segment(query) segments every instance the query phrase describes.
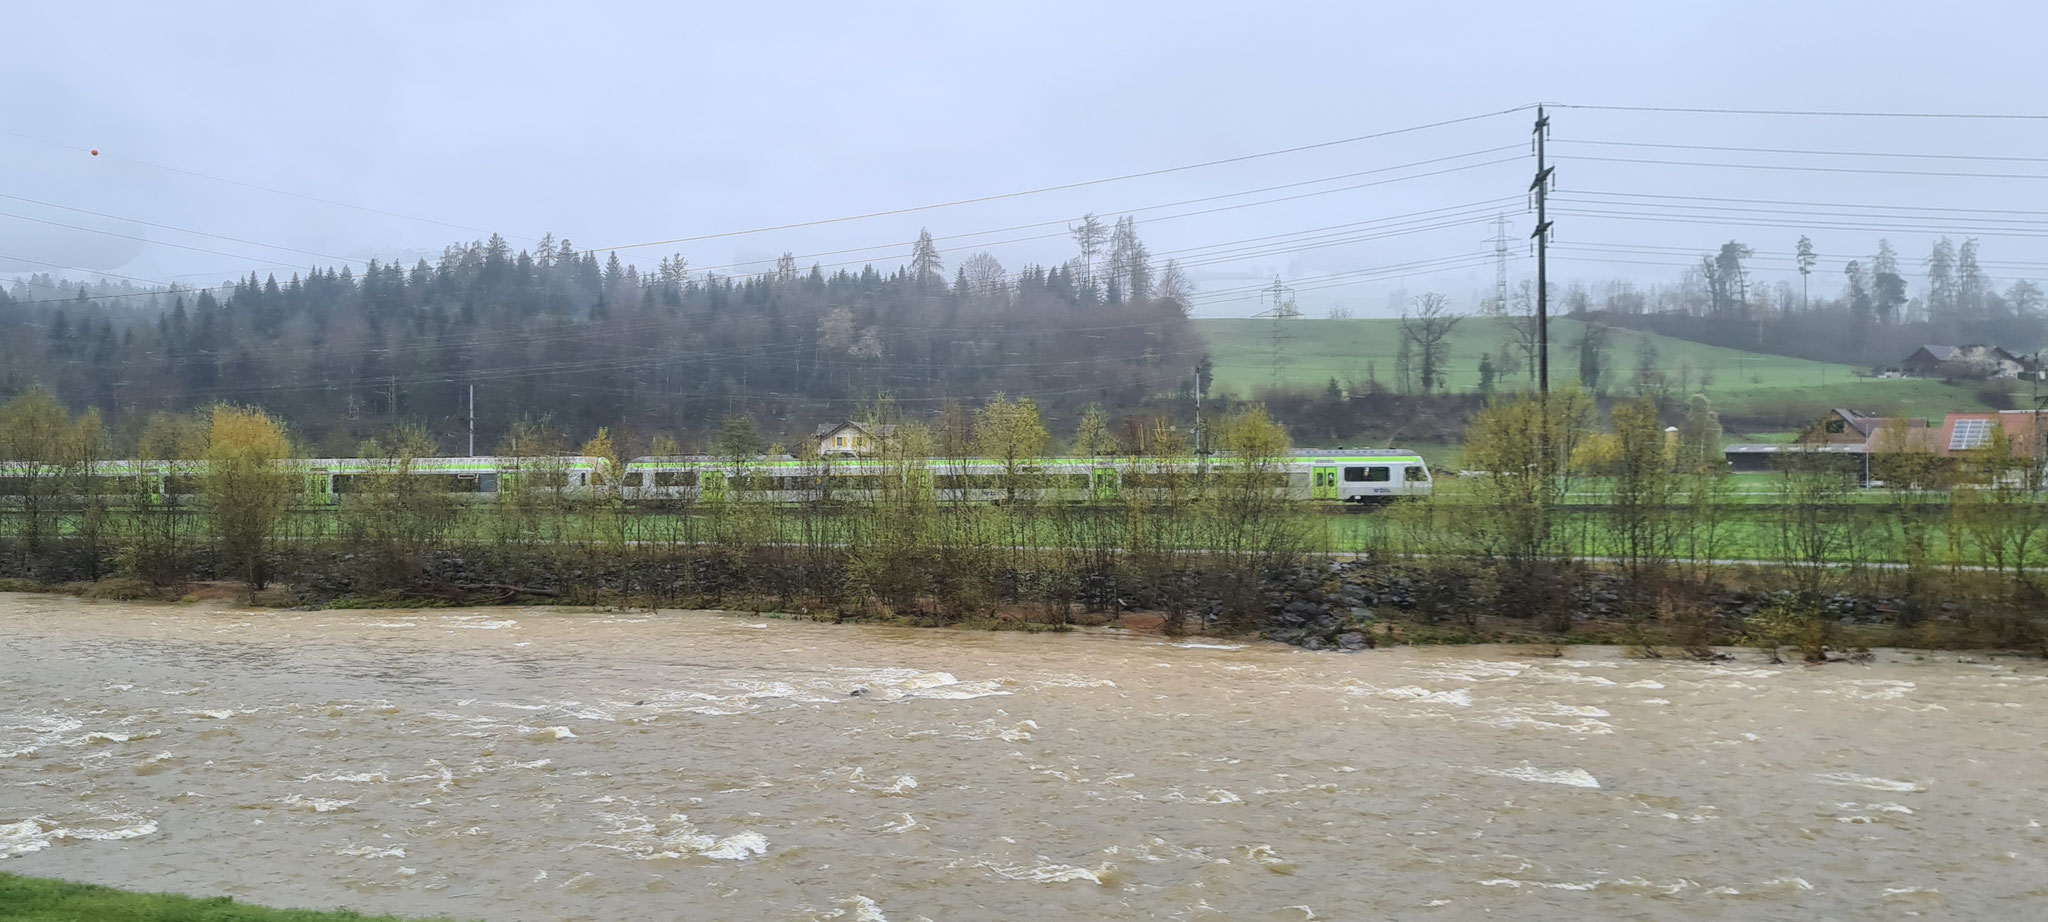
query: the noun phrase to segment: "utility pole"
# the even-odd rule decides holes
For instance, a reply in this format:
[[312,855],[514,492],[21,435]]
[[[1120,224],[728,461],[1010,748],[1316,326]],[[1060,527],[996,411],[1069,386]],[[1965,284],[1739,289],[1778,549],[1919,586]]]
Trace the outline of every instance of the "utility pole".
[[1536,244],[1536,295],[1539,392],[1547,397],[1549,390],[1548,361],[1548,333],[1547,244],[1552,224],[1547,220],[1546,201],[1554,170],[1546,164],[1545,145],[1549,132],[1549,120],[1543,108],[1539,105],[1533,132],[1533,141],[1536,158],[1537,172],[1531,185],[1536,213],[1536,227],[1532,234]]
[[1201,409],[1203,394],[1201,367],[1198,363],[1194,368],[1194,448],[1196,457],[1200,459],[1202,454],[1201,439],[1202,432],[1201,421]]
[[468,388],[468,401],[469,405],[467,417],[468,423],[468,457],[475,457],[475,425],[476,421],[474,383],[469,383]]

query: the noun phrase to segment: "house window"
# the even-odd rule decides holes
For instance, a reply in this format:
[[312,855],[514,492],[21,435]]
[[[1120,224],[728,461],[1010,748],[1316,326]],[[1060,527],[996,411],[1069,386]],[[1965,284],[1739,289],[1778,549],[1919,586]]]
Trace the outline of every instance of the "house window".
[[1842,434],[1846,428],[1846,422],[1839,418],[1832,418],[1825,421],[1825,432],[1829,434]]
[[1959,419],[1954,426],[1948,450],[1957,451],[1981,448],[1989,444],[1990,439],[1991,421],[1983,418]]
[[848,446],[848,437],[843,435],[835,437],[835,447],[844,448]]

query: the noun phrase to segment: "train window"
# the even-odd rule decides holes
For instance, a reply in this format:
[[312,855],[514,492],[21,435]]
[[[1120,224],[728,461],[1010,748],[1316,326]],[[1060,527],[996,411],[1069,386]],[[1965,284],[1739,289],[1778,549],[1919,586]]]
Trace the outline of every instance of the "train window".
[[1346,467],[1344,474],[1344,480],[1347,482],[1364,482],[1366,479],[1366,468],[1362,467]]
[[1392,478],[1392,468],[1388,466],[1376,466],[1363,468],[1364,473],[1363,482],[1390,482]]
[[623,482],[624,486],[630,488],[638,488],[643,485],[644,475],[640,472],[630,472],[624,475]]
[[1404,480],[1408,482],[1420,482],[1427,481],[1429,478],[1425,467],[1420,465],[1405,466],[1404,473]]
[[477,476],[477,490],[481,493],[498,493],[499,477],[498,473],[484,473]]
[[698,485],[698,472],[693,470],[669,470],[655,472],[653,484],[657,487],[693,487]]

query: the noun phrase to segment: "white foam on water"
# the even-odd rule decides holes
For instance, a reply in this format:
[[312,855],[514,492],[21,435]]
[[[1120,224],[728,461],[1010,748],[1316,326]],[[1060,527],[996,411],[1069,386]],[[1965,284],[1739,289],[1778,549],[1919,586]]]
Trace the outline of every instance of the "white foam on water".
[[1560,770],[1545,770],[1526,764],[1510,769],[1500,769],[1482,768],[1483,773],[1530,782],[1562,785],[1590,789],[1601,789],[1599,781],[1583,769],[1575,768]]
[[1532,665],[1524,662],[1478,660],[1474,661],[1452,660],[1433,663],[1422,673],[1431,678],[1468,682],[1519,677]]
[[1653,706],[1667,706],[1671,703],[1668,699],[1660,698],[1648,698],[1642,700],[1640,703]]
[[883,832],[898,833],[904,832],[917,827],[921,825],[911,813],[901,813],[901,821],[885,824],[878,830]]
[[917,789],[919,784],[914,776],[902,775],[896,778],[890,786],[884,789],[887,793],[896,794],[906,794]]
[[1027,719],[1011,729],[1005,730],[999,734],[1002,739],[1009,742],[1025,742],[1033,740],[1033,731],[1040,729],[1035,721]]
[[1168,793],[1162,800],[1172,802],[1217,805],[1230,805],[1243,803],[1241,797],[1226,789],[1211,789],[1200,797],[1190,796],[1176,788]]
[[59,839],[79,841],[121,841],[155,834],[159,828],[155,820],[132,813],[97,815],[90,820],[68,825],[39,816],[12,823],[0,823],[0,859],[17,857],[43,850]]
[[[1746,668],[1722,666],[1713,666],[1704,671],[1705,675],[1744,678],[1771,678],[1780,674],[1781,670],[1775,670],[1763,668]],[[1747,688],[1751,686],[1741,686]]]
[[1682,878],[1671,882],[1660,882],[1639,878],[1601,879],[1585,882],[1561,882],[1527,881],[1508,878],[1496,878],[1477,882],[1484,886],[1500,886],[1516,889],[1527,887],[1543,889],[1588,892],[1606,888],[1658,891],[1669,896],[1697,886],[1694,882]]
[[0,823],[0,859],[16,857],[42,850],[51,844],[51,830],[47,829],[35,818],[13,823]]
[[402,847],[388,847],[382,848],[365,845],[343,848],[337,853],[343,856],[367,858],[395,858],[402,859],[406,857],[406,850]]
[[344,800],[314,797],[310,798],[294,793],[278,801],[293,809],[307,809],[318,814],[339,811],[358,802],[353,799]]
[[1593,718],[1603,718],[1611,716],[1610,712],[1596,706],[1571,705],[1551,703],[1549,713],[1558,716],[1573,716]]
[[153,834],[158,831],[158,824],[153,820],[132,814],[120,814],[99,818],[109,822],[122,822],[127,824],[103,828],[59,828],[51,831],[50,835],[55,838],[94,841],[116,841],[136,838]]
[[1585,735],[1608,735],[1616,731],[1612,724],[1593,719],[1582,719],[1568,723],[1544,720],[1528,713],[1514,712],[1493,717],[1481,718],[1479,722],[1503,728],[1527,727],[1539,730],[1556,730]]
[[[381,771],[355,773],[317,773],[297,779],[295,783],[384,783],[389,781],[385,772]],[[414,776],[411,780],[427,778],[432,776]]]
[[1219,644],[1192,642],[1179,642],[1168,645],[1176,648],[1189,649],[1238,650],[1245,649],[1245,645]]
[[229,719],[241,713],[233,709],[195,709],[180,712],[189,716],[219,720]]
[[[840,901],[842,905],[849,906],[853,913],[852,922],[888,922],[882,909],[873,899],[856,893],[851,899]],[[827,918],[836,918],[845,914],[845,910],[839,910]]]
[[1625,688],[1639,689],[1660,690],[1666,688],[1663,683],[1652,680],[1638,680],[1640,681],[1631,682],[1624,686]]
[[1041,676],[1037,679],[1035,684],[1044,687],[1088,688],[1101,687],[1118,687],[1114,681],[1107,679],[1093,679],[1071,674]]
[[1921,793],[1925,791],[1925,787],[1915,782],[1894,780],[1879,777],[1840,772],[1816,774],[1817,779],[1832,784],[1863,787],[1867,789],[1892,792]]
[[768,843],[765,837],[755,832],[744,832],[717,840],[710,848],[700,852],[705,857],[720,860],[743,860],[766,854]]
[[1572,672],[1554,672],[1544,671],[1539,673],[1540,677],[1558,680],[1578,684],[1586,684],[1600,686],[1614,686],[1618,684],[1613,680],[1602,676],[1588,675]]
[[1020,865],[1006,865],[986,860],[974,862],[974,866],[985,869],[1005,879],[1046,883],[1062,883],[1084,881],[1098,885],[1102,883],[1100,875],[1112,869],[1107,864],[1091,869],[1068,865],[1051,863],[1027,867]]
[[622,814],[605,814],[619,824],[619,828],[611,830],[611,834],[624,837],[624,841],[617,845],[586,843],[587,846],[619,850],[642,860],[701,857],[719,860],[745,860],[766,854],[769,846],[768,840],[760,833],[747,831],[721,837],[701,832],[686,814],[670,814],[665,823],[669,828],[665,833],[660,826],[640,815]]
[[1765,881],[1762,886],[1790,886],[1803,891],[1810,891],[1815,888],[1805,879],[1798,877],[1783,877]]
[[519,622],[511,619],[493,620],[483,616],[451,616],[448,620],[453,627],[460,628],[488,630],[497,630],[515,626]]
[[1836,805],[1839,810],[1866,811],[1911,815],[1915,812],[1911,808],[1893,802],[1871,803],[1843,802]]
[[1897,700],[1905,697],[1917,687],[1913,682],[1894,680],[1853,680],[1840,687],[1820,689],[1815,693],[1822,694],[1843,694],[1854,698],[1866,700]]
[[517,731],[530,741],[541,742],[555,741],[578,738],[576,734],[567,727],[558,725],[541,728],[520,726]]
[[1907,886],[1905,887],[1888,887],[1883,890],[1883,894],[1887,897],[1899,897],[1919,895],[1937,895],[1942,892],[1937,888],[1924,886]]
[[[1444,691],[1438,691],[1416,686],[1406,686],[1380,690],[1376,692],[1379,697],[1423,703],[1468,707],[1472,705],[1469,688]],[[1375,693],[1369,691],[1363,692],[1354,689],[1354,693]]]

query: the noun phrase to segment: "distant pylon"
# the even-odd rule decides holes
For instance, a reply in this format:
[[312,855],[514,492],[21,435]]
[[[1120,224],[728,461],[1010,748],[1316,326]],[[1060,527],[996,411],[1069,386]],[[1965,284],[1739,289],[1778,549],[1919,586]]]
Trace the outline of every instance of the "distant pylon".
[[1508,239],[1506,232],[1507,222],[1504,215],[1498,215],[1493,223],[1496,233],[1492,239],[1495,245],[1496,267],[1496,283],[1495,310],[1502,313],[1506,312],[1508,295],[1508,277],[1507,273],[1508,253]]

